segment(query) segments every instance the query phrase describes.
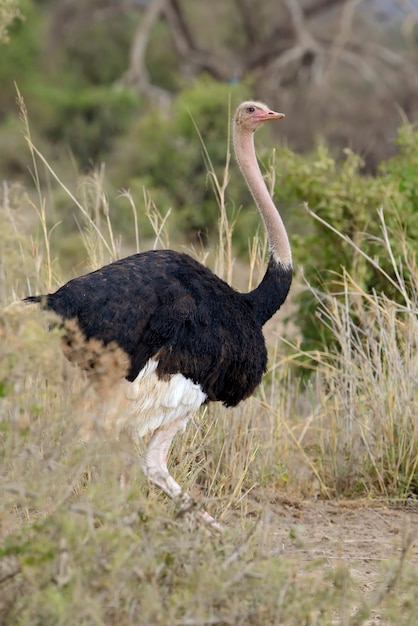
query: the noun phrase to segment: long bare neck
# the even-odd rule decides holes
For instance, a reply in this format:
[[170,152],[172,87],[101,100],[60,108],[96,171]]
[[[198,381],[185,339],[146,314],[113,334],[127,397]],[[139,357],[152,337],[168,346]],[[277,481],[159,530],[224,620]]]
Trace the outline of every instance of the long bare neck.
[[272,259],[278,264],[291,267],[292,261],[291,251],[289,241],[285,227],[280,215],[275,206],[266,186],[257,161],[254,145],[254,132],[239,125],[234,124],[234,144],[236,157],[244,177],[250,190],[264,223],[268,237]]

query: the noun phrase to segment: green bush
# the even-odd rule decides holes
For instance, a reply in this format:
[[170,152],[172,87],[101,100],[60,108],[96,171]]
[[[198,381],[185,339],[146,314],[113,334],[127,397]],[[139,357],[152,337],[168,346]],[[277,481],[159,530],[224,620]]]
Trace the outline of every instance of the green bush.
[[[138,98],[132,91],[124,89],[114,89],[104,86],[76,89],[70,92],[63,89],[44,88],[42,103],[44,118],[44,135],[49,142],[67,147],[76,160],[80,168],[84,169],[105,159],[112,146],[115,137],[127,130],[129,123],[138,105]],[[49,116],[45,115],[45,109],[49,109]]]
[[0,121],[15,108],[16,91],[15,82],[20,86],[24,85],[29,89],[39,78],[39,71],[38,62],[42,44],[41,19],[30,0],[22,0],[18,5],[25,19],[15,19],[8,25],[8,35],[9,39],[6,45],[1,45],[0,82]]
[[[204,76],[182,92],[174,101],[169,113],[154,109],[139,118],[129,137],[122,137],[110,159],[109,169],[113,183],[116,187],[129,187],[137,198],[144,187],[163,215],[170,208],[174,210],[176,231],[192,237],[198,236],[205,240],[215,233],[219,215],[219,209],[211,185],[205,155],[206,150],[216,174],[222,180],[226,159],[228,140],[228,104],[230,97],[232,110],[238,102],[248,96],[245,85],[219,84]],[[228,193],[228,206],[231,216],[243,204],[249,204],[249,195],[236,165],[232,160]],[[237,224],[236,241],[245,240],[245,246],[252,233],[239,231],[241,224]],[[199,140],[200,133],[204,145]]]
[[[9,27],[9,42],[2,47],[2,61],[0,65],[0,118],[6,127],[12,125],[18,114],[16,103],[16,85],[24,98],[35,135],[40,138],[39,148],[56,158],[49,145],[58,146],[60,153],[70,152],[76,164],[82,169],[106,158],[115,136],[127,130],[132,115],[138,106],[138,97],[130,90],[115,87],[115,83],[122,75],[127,66],[131,33],[136,23],[125,14],[117,14],[112,22],[97,19],[85,19],[83,12],[90,18],[89,10],[94,9],[94,1],[84,8],[64,4],[51,10],[49,6],[44,7],[30,0],[23,0],[20,7],[24,16],[23,20],[15,19]],[[15,167],[8,160],[21,160],[21,154],[10,156],[11,152],[8,145],[0,147],[0,162],[5,165],[4,171],[13,175]]]
[[[346,149],[344,161],[338,162],[324,145],[320,145],[313,153],[307,156],[298,155],[287,149],[281,156],[281,172],[277,195],[279,202],[286,203],[293,208],[292,220],[296,234],[293,238],[295,262],[303,266],[304,275],[311,287],[320,292],[338,293],[341,289],[341,275],[344,267],[364,291],[382,293],[395,300],[403,299],[398,288],[389,280],[394,277],[393,263],[388,255],[382,256],[382,232],[378,214],[379,207],[384,210],[385,222],[389,233],[404,231],[411,252],[416,248],[418,237],[418,195],[416,187],[416,176],[418,161],[418,133],[409,125],[399,130],[399,154],[381,165],[377,176],[366,175],[362,173],[363,162],[359,156]],[[299,299],[298,322],[307,348],[320,348],[324,341],[329,345],[330,337],[316,316],[317,300],[311,290],[304,290]],[[367,261],[352,245],[321,222],[308,217],[301,202],[307,202],[311,210],[340,233],[350,238],[361,251],[377,261],[389,278]],[[396,260],[405,256],[403,238],[393,238],[390,242]]]

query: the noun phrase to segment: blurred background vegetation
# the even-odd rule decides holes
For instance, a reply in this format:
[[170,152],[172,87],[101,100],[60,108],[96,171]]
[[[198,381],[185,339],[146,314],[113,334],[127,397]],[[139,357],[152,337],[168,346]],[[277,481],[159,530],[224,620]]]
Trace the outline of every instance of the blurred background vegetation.
[[[381,234],[376,210],[383,205],[388,226],[404,229],[413,250],[418,238],[416,176],[418,157],[418,135],[413,126],[418,114],[418,4],[411,0],[265,0],[256,6],[248,0],[197,2],[190,0],[54,0],[1,0],[0,127],[0,167],[3,189],[20,209],[34,192],[33,169],[16,98],[18,87],[28,111],[31,139],[75,196],[80,193],[79,181],[100,176],[109,199],[114,227],[122,234],[126,252],[132,245],[132,207],[120,191],[129,188],[137,204],[141,236],[146,241],[152,234],[144,209],[146,193],[162,215],[173,210],[168,224],[171,242],[209,245],[216,235],[219,211],[208,176],[200,134],[216,174],[222,175],[227,154],[230,111],[242,98],[257,98],[286,113],[285,121],[259,138],[259,153],[265,168],[275,175],[275,197],[291,233],[296,263],[314,287],[334,290],[335,276],[346,266],[366,290],[376,289],[394,296],[392,285],[331,231],[307,216],[303,203],[374,257]],[[38,184],[51,190],[46,200],[49,228],[59,222],[50,246],[69,272],[79,273],[84,258],[74,208],[60,189],[51,188],[48,170],[40,167]],[[244,254],[259,224],[254,208],[240,212],[250,198],[233,162],[226,197],[230,219],[238,218],[234,230],[234,244],[237,255]],[[314,314],[317,305],[310,290],[302,293],[297,320],[307,347],[316,346],[323,335]],[[380,264],[390,272],[392,266],[383,259]],[[28,228],[34,227],[28,213]]]

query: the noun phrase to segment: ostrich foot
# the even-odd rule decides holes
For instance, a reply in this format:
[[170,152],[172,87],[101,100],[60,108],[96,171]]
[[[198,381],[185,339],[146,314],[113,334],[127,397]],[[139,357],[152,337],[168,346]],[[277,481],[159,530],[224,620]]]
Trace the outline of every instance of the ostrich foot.
[[217,533],[221,533],[225,530],[223,526],[205,510],[199,507],[199,504],[186,493],[183,492],[179,498],[177,498],[178,506],[176,517],[190,516],[193,521],[202,522],[209,531],[213,531]]

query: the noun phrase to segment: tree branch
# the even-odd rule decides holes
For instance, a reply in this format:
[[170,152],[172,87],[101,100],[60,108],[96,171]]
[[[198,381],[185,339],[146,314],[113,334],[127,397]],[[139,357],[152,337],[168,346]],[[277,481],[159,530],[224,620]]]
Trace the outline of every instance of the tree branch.
[[136,84],[140,87],[149,84],[149,77],[145,62],[145,55],[151,33],[154,26],[165,6],[167,0],[152,0],[149,4],[134,36],[133,42],[131,47],[129,67],[121,79],[125,84]]
[[225,63],[216,57],[211,51],[201,49],[196,43],[189,27],[184,17],[180,3],[176,0],[167,0],[164,10],[164,16],[169,26],[174,45],[186,71],[190,75],[195,75],[200,72],[205,71],[217,80],[224,80],[228,78],[228,73],[226,70]]
[[[257,46],[253,46],[247,56],[247,60],[245,66],[245,71],[252,71],[269,63],[282,54],[291,48],[295,46],[295,22],[292,23],[292,14],[290,10],[288,19],[281,22],[279,26],[275,28],[269,37],[264,40]],[[342,3],[343,0],[317,0],[316,2],[308,6],[302,11],[304,20],[316,17],[324,11]]]

